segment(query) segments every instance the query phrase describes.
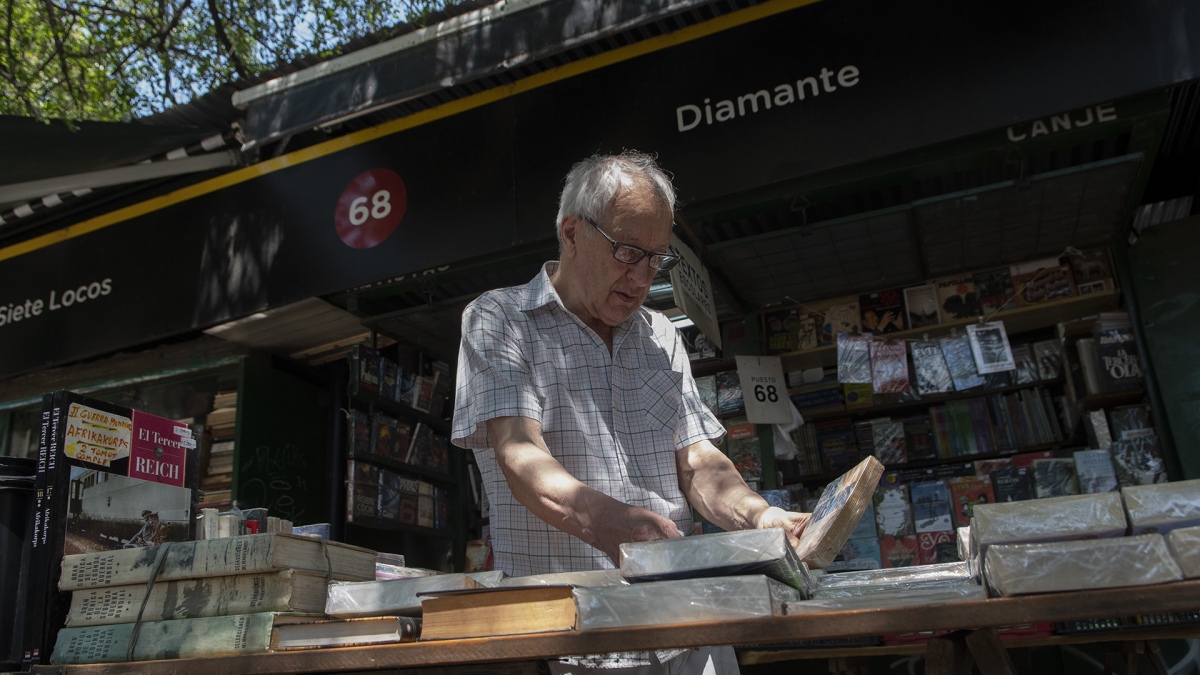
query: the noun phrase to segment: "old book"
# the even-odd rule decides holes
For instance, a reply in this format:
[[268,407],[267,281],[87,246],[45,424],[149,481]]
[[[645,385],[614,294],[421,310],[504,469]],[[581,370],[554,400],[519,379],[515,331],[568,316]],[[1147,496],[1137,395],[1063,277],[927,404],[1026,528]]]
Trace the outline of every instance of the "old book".
[[543,585],[537,586],[467,589],[456,591],[428,591],[423,593],[421,640],[437,640],[551,632],[573,630],[577,624],[577,610],[573,587],[568,585]]
[[883,465],[873,457],[867,457],[850,470],[826,486],[816,506],[813,510],[810,521],[802,534],[796,550],[801,560],[811,568],[824,568],[832,561],[847,539],[871,501],[883,471]]
[[273,629],[269,649],[275,651],[302,650],[329,647],[360,646],[412,642],[417,640],[421,632],[421,619],[413,617],[382,616],[348,619],[334,619],[318,618],[290,623],[276,624]]
[[1081,493],[1087,494],[1113,491],[1119,489],[1119,485],[1111,454],[1107,449],[1076,450],[1073,455],[1078,483]]
[[993,545],[984,556],[984,575],[989,587],[1002,596],[1036,593],[1147,585],[1182,580],[1182,572],[1168,550],[1164,537],[1160,533],[1098,540]]
[[[269,648],[273,629],[277,624],[304,618],[299,616],[270,612],[145,622],[141,624],[128,623],[64,628],[60,631],[51,659],[52,664],[61,665],[222,656],[267,652]],[[132,651],[129,644],[137,638]],[[135,625],[140,627],[135,636]]]
[[786,606],[801,601],[801,593],[793,587],[763,575],[739,575],[721,577],[671,580],[616,586],[574,589],[579,613],[579,629],[584,631],[605,628],[738,620],[752,618],[779,616],[786,613]]
[[913,379],[917,393],[923,396],[933,394],[950,392],[954,390],[954,383],[940,344],[935,341],[911,341],[910,346],[913,365]]
[[676,539],[623,543],[620,547],[622,576],[631,582],[639,582],[700,577],[714,577],[747,574],[763,574],[794,587],[806,595],[816,586],[781,528],[768,528],[706,534]]
[[1175,529],[1166,535],[1167,545],[1176,561],[1180,566],[1184,577],[1190,579],[1200,578],[1200,526]]
[[1183,481],[1123,487],[1121,491],[1129,520],[1132,534],[1167,533],[1175,529],[1200,526],[1200,478]]
[[[168,544],[157,581],[290,569],[323,573],[330,569],[335,579],[373,579],[375,574],[375,552],[362,547],[281,533],[271,533]],[[149,580],[162,546],[68,555],[63,560],[59,588],[64,591],[109,586],[143,583]]]
[[1127,529],[1127,522],[1121,495],[1115,492],[977,505],[974,509],[970,532],[973,549],[980,552],[995,544],[1104,538],[1124,536]]
[[289,569],[267,573],[256,573],[186,579],[157,582],[148,590],[145,583],[76,590],[72,592],[70,611],[66,619],[67,626],[82,626],[132,622],[138,620],[149,621],[268,612],[323,613],[325,608],[327,579],[324,574],[300,572]]
[[467,574],[455,573],[410,578],[352,582],[335,581],[329,585],[325,613],[336,618],[349,618],[389,614],[396,615],[417,616],[421,615],[421,600],[418,594],[427,591],[442,591],[485,587],[481,583]]

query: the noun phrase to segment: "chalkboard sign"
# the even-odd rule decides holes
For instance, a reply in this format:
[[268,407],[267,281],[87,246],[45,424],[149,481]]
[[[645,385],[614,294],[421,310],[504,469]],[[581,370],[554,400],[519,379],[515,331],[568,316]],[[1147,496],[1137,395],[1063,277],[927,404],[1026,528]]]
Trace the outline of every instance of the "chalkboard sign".
[[328,502],[330,468],[327,450],[330,397],[325,389],[273,367],[263,359],[244,359],[238,396],[239,413],[234,478],[234,495],[237,506],[243,508],[267,507],[269,515],[291,520],[296,525],[330,521]]

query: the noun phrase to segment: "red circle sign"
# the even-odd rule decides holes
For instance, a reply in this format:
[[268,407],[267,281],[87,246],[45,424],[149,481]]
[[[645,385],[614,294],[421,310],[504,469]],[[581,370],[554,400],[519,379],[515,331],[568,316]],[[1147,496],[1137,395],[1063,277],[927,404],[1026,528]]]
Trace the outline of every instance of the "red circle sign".
[[350,247],[362,249],[374,247],[387,239],[396,229],[406,210],[407,204],[407,195],[405,183],[396,173],[386,169],[373,169],[359,175],[348,184],[338,199],[334,216],[335,229],[343,242]]

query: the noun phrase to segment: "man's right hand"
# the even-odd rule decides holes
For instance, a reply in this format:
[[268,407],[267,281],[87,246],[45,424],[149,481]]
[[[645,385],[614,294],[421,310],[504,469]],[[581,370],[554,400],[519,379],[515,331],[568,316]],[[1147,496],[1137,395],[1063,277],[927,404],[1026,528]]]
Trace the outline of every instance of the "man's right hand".
[[647,509],[622,503],[608,499],[606,504],[595,504],[600,510],[592,512],[596,515],[592,522],[596,525],[595,538],[589,543],[609,556],[616,566],[620,566],[620,544],[635,541],[651,541],[665,539],[679,538],[683,536],[673,521]]

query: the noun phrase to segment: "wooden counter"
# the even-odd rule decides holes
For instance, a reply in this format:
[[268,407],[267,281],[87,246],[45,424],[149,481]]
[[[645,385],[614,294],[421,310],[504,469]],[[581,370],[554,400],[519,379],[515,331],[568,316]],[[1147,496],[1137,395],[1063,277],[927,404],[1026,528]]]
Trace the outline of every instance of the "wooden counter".
[[[1033,622],[1047,622],[1198,610],[1200,606],[1200,579],[1161,585],[897,607],[803,613],[788,616],[745,620],[486,638],[367,647],[337,648],[211,658],[38,668],[33,672],[84,675],[199,673],[207,675],[310,673],[471,665],[509,661],[528,661],[566,655],[713,645],[753,645],[825,638],[891,634],[925,630],[971,630]],[[819,657],[842,654],[899,653],[913,646],[886,648],[852,648],[822,651]],[[1200,626],[1146,629],[1167,637],[1200,636]],[[1052,637],[1048,645],[1104,639],[1099,633]],[[1139,630],[1127,639],[1149,639]],[[1106,639],[1125,640],[1125,634],[1111,635]]]

